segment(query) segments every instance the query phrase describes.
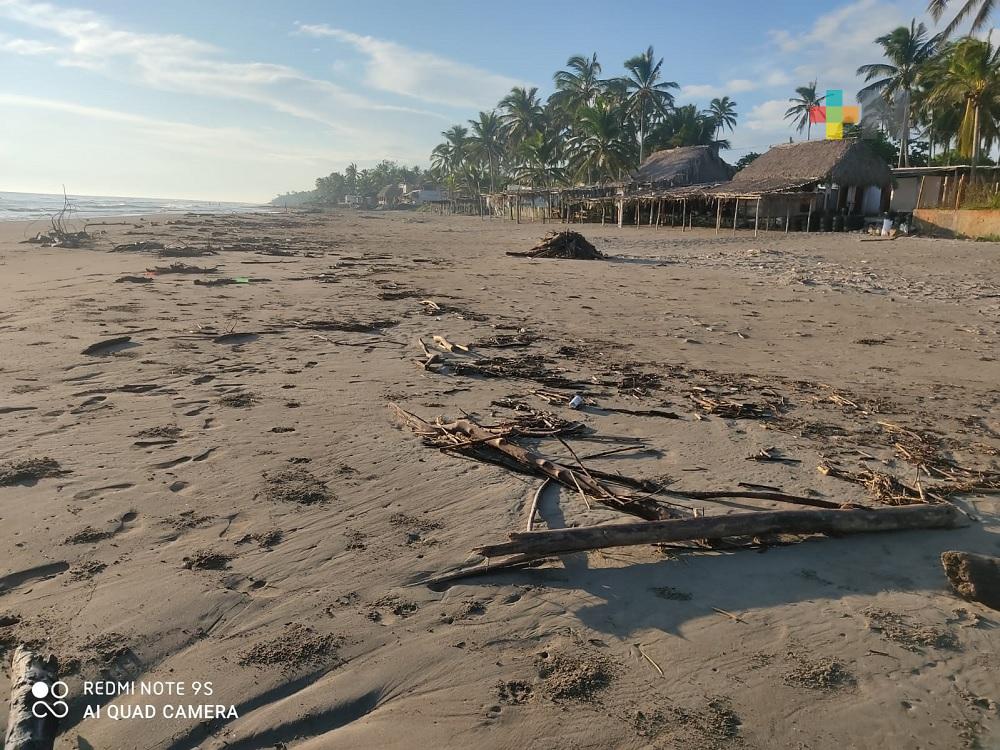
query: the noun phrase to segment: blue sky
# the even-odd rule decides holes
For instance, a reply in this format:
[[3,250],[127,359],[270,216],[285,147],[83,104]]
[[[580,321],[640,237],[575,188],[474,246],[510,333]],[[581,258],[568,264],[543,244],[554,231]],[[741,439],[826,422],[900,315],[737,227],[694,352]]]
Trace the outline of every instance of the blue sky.
[[857,91],[856,66],[879,59],[873,38],[915,17],[925,21],[926,0],[716,2],[512,2],[508,3],[428,2],[169,0],[160,3],[84,0],[50,3],[27,0],[0,0],[0,191],[59,192],[63,183],[73,193],[264,201],[285,190],[310,188],[315,178],[355,162],[364,167],[384,158],[425,165],[441,130],[493,106],[512,85],[534,85],[549,94],[552,74],[573,54],[597,52],[606,76],[620,73],[622,61],[651,45],[664,60],[665,77],[682,85],[677,103],[706,104],[711,97],[726,94],[738,101],[740,118],[728,160],[796,135],[781,118],[794,87],[817,77],[820,87]]

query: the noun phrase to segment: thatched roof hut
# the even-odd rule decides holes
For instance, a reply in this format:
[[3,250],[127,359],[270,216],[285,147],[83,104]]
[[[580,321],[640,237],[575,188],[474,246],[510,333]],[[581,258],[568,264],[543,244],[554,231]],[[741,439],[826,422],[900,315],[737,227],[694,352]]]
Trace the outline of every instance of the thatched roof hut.
[[846,139],[809,141],[775,146],[736,174],[729,183],[717,187],[714,192],[746,195],[797,191],[823,184],[835,184],[841,187],[888,186],[891,182],[891,172],[888,164],[863,141]]
[[728,181],[733,175],[734,169],[720,158],[716,150],[709,146],[684,146],[655,152],[646,158],[632,177],[633,184],[662,188]]

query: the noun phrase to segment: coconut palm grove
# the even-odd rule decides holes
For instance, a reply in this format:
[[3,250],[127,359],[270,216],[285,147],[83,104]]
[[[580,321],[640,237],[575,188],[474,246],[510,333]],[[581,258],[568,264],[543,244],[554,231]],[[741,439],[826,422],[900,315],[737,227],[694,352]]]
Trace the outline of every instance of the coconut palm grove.
[[[406,167],[387,159],[372,168],[359,170],[356,165],[317,180],[315,190],[281,196],[276,202],[341,203],[347,195],[374,195],[385,186],[400,183],[434,183],[452,195],[478,195],[515,185],[536,188],[604,184],[623,180],[653,152],[683,146],[710,146],[722,152],[730,147],[726,135],[739,127],[739,103],[729,96],[714,97],[705,109],[678,100],[681,84],[671,78],[668,59],[650,46],[616,67],[603,64],[597,53],[572,55],[552,77],[553,89],[547,97],[536,87],[515,87],[491,109],[445,129],[429,156],[429,168]],[[989,0],[932,0],[928,9],[938,23],[934,30],[915,20],[876,37],[883,58],[861,65],[856,72],[867,84],[856,94],[863,107],[863,125],[847,127],[845,137],[866,139],[893,166],[969,164],[976,166],[997,164],[989,155],[1000,142],[1000,50],[985,33],[995,4]],[[792,89],[785,117],[806,140],[823,135],[813,132],[811,111],[823,105],[825,88],[836,83],[813,80]],[[737,170],[747,165],[760,154],[749,151],[733,161]],[[964,37],[955,33],[964,23],[970,28]]]

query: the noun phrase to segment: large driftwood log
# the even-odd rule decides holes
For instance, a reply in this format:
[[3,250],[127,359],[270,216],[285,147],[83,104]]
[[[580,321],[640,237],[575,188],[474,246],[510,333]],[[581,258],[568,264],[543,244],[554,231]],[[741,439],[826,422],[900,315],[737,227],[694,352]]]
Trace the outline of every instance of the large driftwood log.
[[59,726],[59,719],[47,712],[41,719],[33,715],[32,708],[37,699],[32,692],[32,687],[37,683],[44,683],[49,686],[57,680],[57,663],[54,656],[44,658],[22,646],[18,646],[14,653],[11,668],[11,692],[8,721],[3,750],[52,750]]
[[786,533],[791,534],[846,534],[914,529],[953,528],[967,524],[967,517],[951,504],[936,504],[866,509],[773,511],[745,513],[677,520],[654,521],[583,528],[511,533],[508,542],[479,547],[476,551],[488,558],[513,554],[548,555],[610,547],[675,542],[690,540]]
[[947,551],[942,553],[941,560],[945,572],[951,584],[958,594],[967,600],[976,601],[994,609],[1000,610],[1000,558],[978,554],[959,551]]

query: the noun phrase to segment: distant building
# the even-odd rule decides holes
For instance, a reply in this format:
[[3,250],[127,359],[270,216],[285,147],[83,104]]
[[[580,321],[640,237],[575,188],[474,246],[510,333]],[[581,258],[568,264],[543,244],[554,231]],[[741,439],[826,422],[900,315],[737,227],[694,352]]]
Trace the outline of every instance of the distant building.
[[400,198],[403,194],[403,190],[399,186],[393,185],[389,185],[382,188],[377,195],[377,205],[382,208],[394,208],[398,203]]
[[402,194],[402,201],[411,205],[421,205],[425,203],[440,201],[444,199],[443,192],[439,189],[431,187],[424,187],[407,190]]

